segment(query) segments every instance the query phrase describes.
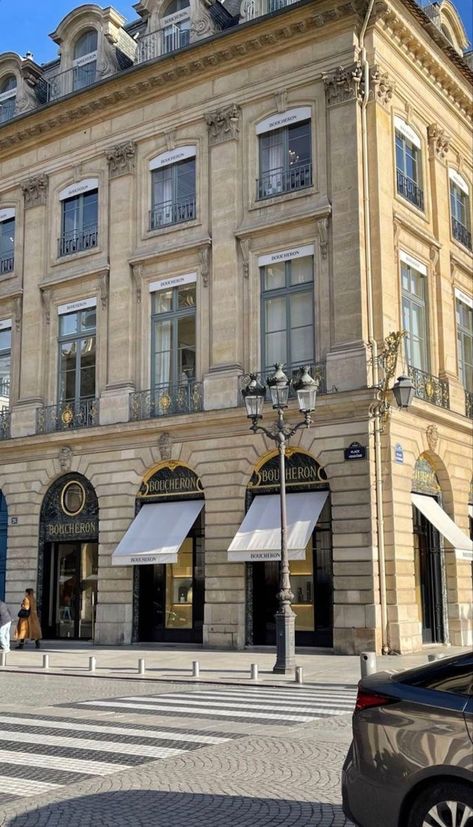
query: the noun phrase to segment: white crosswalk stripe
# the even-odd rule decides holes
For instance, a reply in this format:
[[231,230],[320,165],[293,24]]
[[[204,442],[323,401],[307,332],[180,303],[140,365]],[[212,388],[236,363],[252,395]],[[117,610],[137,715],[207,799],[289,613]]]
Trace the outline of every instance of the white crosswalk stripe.
[[24,779],[19,780],[5,776],[0,775],[0,790],[6,787],[10,795],[29,796],[33,796],[56,789],[61,786],[57,784],[35,781]]

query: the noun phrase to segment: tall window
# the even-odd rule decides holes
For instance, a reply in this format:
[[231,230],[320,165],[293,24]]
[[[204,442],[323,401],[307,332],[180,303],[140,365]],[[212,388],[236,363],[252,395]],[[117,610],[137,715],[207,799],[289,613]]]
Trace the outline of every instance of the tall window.
[[157,229],[164,226],[185,222],[194,219],[196,214],[195,161],[195,151],[193,156],[176,162],[164,163],[158,168],[152,170],[152,205],[150,215],[150,229]]
[[96,247],[98,239],[98,231],[97,227],[98,217],[98,190],[95,189],[66,199],[62,201],[62,216],[61,237],[59,241],[59,250],[58,255],[62,256]]
[[457,297],[456,302],[457,347],[458,359],[458,367],[459,377],[467,391],[473,392],[473,306],[471,307]]
[[453,170],[449,170],[450,184],[450,206],[451,214],[452,234],[455,239],[471,250],[472,248],[471,223],[470,220],[470,202],[468,186],[464,180]]
[[9,407],[10,393],[11,356],[11,326],[0,330],[0,410],[4,409]]
[[73,91],[78,90],[88,86],[95,82],[97,74],[97,31],[92,29],[85,32],[77,41],[74,47],[73,74]]
[[400,119],[396,118],[395,140],[396,144],[396,169],[397,191],[401,196],[420,209],[424,210],[424,199],[422,187],[421,155],[420,146],[420,141],[414,131]]
[[402,298],[402,306],[403,328],[406,333],[405,342],[405,352],[406,360],[409,366],[424,371],[428,371],[427,328],[426,307],[426,278],[411,265],[401,262]]
[[259,136],[259,178],[257,182],[257,199],[262,199],[310,186],[312,182],[311,141],[311,120],[307,119],[281,128],[265,132]]
[[0,219],[0,275],[5,273],[12,272],[14,268],[14,254],[15,232],[15,217],[13,217],[3,220]]
[[155,389],[170,385],[186,387],[195,380],[196,368],[196,286],[194,282],[180,286],[152,293],[152,338],[151,342],[152,384]]
[[16,102],[17,82],[15,76],[9,74],[0,84],[0,123],[6,122],[15,115]]
[[263,370],[270,371],[277,362],[283,362],[289,369],[295,371],[304,365],[309,365],[314,362],[314,301],[313,278],[313,257],[306,257],[268,265],[261,268],[262,291],[262,319],[263,325],[262,336]]
[[78,312],[65,314],[59,317],[59,377],[58,398],[60,402],[68,402],[77,403],[82,400],[94,398],[96,393],[96,308],[92,307]]
[[165,15],[162,21],[163,25],[162,36],[162,53],[168,53],[179,49],[188,45],[190,40],[190,7],[189,0],[174,0],[167,6]]

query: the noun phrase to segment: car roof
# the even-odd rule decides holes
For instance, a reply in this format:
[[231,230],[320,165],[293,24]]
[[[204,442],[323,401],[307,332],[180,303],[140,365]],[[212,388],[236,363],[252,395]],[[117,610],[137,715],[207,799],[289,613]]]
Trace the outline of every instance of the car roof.
[[423,683],[426,680],[435,680],[457,672],[466,672],[470,669],[473,682],[473,651],[445,658],[441,658],[435,661],[403,671],[392,676],[392,680],[397,682],[411,684]]

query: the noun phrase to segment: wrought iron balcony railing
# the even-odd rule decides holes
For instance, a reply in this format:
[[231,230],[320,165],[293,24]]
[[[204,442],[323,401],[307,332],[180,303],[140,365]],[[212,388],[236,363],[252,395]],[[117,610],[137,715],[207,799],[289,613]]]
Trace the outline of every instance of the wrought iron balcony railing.
[[294,165],[286,169],[280,167],[264,173],[256,182],[256,199],[260,200],[308,187],[312,184],[312,165],[310,161],[306,163]]
[[413,180],[404,174],[401,170],[397,169],[396,171],[397,177],[397,192],[420,210],[424,210],[424,197],[422,188]]
[[38,434],[72,430],[83,428],[93,427],[99,424],[98,414],[99,404],[97,398],[84,398],[84,399],[64,401],[51,406],[46,406],[38,409],[36,419],[36,431]]
[[167,201],[153,207],[150,213],[150,230],[158,229],[162,227],[185,222],[195,219],[196,215],[196,200],[194,195],[186,199],[182,199],[178,201]]
[[151,389],[144,391],[130,394],[130,421],[144,420],[159,417],[198,412],[203,410],[203,384],[190,380],[186,383],[166,383],[158,385]]
[[245,7],[245,20],[253,19],[266,14],[276,12],[291,5],[298,0],[251,0],[251,2],[247,3]]
[[0,410],[0,440],[9,439],[11,436],[10,424],[11,422],[11,413],[8,408],[4,408]]
[[8,273],[14,271],[14,255],[13,250],[11,253],[3,254],[0,258],[0,274]]
[[473,419],[473,391],[465,390],[465,416],[470,419]]
[[0,380],[0,398],[4,398],[9,399],[10,395],[10,377],[5,377]]
[[97,71],[96,62],[94,61],[89,64],[79,67],[74,67],[47,78],[47,84],[45,97],[47,102],[55,101],[73,92],[78,92],[85,88],[102,79],[103,75]]
[[[309,374],[314,378],[319,382],[317,394],[322,395],[327,394],[326,377],[326,363],[310,363]],[[295,380],[299,377],[301,366],[302,365],[298,364],[294,366],[283,365],[284,372],[289,379]],[[276,367],[272,366],[258,372],[258,378],[261,383],[266,386],[268,378],[273,375]],[[240,377],[240,390],[247,385],[248,375],[244,375]],[[289,399],[294,399],[298,396],[291,383],[289,390]],[[269,389],[268,387],[266,398],[269,399]],[[244,401],[240,399],[241,404]]]
[[81,230],[70,231],[62,235],[58,241],[58,257],[69,255],[78,252],[94,248],[98,245],[98,230],[96,225],[92,225]]
[[408,366],[408,375],[414,385],[416,397],[423,400],[443,408],[449,409],[450,405],[449,396],[449,386],[447,380],[443,380],[415,367]]
[[172,31],[167,33],[163,30],[152,32],[142,37],[138,42],[135,60],[135,64],[139,64],[156,58],[162,55],[171,53],[179,50],[189,45],[190,41],[190,29],[184,30],[176,28]]
[[452,234],[454,238],[470,250],[472,250],[472,237],[471,233],[466,226],[453,217],[452,218]]

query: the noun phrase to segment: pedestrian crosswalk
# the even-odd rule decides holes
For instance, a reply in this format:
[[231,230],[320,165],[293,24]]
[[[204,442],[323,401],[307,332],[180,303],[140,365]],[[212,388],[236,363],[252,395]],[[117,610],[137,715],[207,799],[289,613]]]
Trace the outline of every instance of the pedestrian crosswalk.
[[202,685],[171,692],[128,695],[107,699],[95,699],[61,705],[61,709],[50,708],[46,715],[23,711],[16,713],[0,709],[0,805],[20,797],[31,797],[55,791],[62,786],[131,769],[147,762],[178,757],[189,751],[222,744],[251,732],[256,725],[297,725],[315,720],[352,712],[356,694],[355,686],[320,684],[308,687],[206,686]]
[[189,717],[231,721],[244,721],[248,723],[289,724],[305,723],[321,718],[353,712],[356,695],[356,686],[318,684],[307,688],[261,687],[203,688],[197,691],[121,697],[108,700],[93,700],[81,702],[78,706],[89,706],[98,709],[110,709],[163,716]]

